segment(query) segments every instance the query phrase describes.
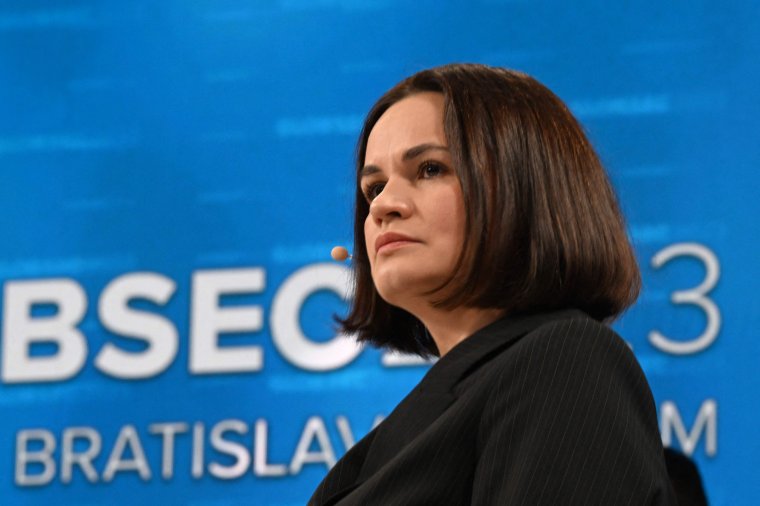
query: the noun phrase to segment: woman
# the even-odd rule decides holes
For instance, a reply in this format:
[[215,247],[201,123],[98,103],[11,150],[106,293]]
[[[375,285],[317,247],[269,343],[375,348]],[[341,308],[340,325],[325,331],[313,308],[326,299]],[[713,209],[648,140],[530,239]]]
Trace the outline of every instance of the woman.
[[567,107],[549,89],[522,73],[479,65],[448,65],[415,74],[388,91],[369,112],[358,145],[354,261],[355,299],[342,328],[366,342],[400,351],[441,357],[420,383],[383,422],[358,443],[335,465],[311,498],[310,505],[673,504],[651,393],[641,370],[625,342],[602,322],[616,317],[636,299],[640,284],[639,272],[612,189],[597,156]]

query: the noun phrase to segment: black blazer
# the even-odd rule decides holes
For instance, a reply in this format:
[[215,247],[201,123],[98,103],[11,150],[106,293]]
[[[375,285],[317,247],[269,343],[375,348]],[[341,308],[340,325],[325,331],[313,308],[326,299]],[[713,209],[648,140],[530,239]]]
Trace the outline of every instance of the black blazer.
[[349,505],[668,505],[675,503],[665,467],[654,402],[643,373],[626,343],[614,331],[579,311],[569,310],[555,313],[498,320],[458,344],[429,370],[425,377],[380,425],[356,444],[331,470],[308,502],[310,506]]

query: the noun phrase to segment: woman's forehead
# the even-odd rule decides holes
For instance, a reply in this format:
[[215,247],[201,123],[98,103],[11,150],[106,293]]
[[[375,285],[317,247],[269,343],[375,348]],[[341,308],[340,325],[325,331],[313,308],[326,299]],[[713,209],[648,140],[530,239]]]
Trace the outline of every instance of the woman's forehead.
[[407,97],[389,107],[374,125],[368,137],[365,157],[368,164],[371,158],[378,157],[399,156],[408,149],[421,144],[445,144],[446,140],[443,122],[443,97],[440,93],[424,92]]

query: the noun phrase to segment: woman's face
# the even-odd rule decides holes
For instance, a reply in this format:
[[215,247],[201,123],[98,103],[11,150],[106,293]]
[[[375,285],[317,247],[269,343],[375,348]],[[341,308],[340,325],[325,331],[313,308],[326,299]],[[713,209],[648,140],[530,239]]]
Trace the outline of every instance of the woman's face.
[[465,214],[461,187],[449,153],[443,125],[443,97],[440,93],[425,92],[413,95],[394,104],[378,120],[368,138],[363,169],[360,180],[362,190],[371,207],[365,222],[366,249],[375,286],[384,301],[411,311],[430,296],[424,295],[449,280],[463,246]]

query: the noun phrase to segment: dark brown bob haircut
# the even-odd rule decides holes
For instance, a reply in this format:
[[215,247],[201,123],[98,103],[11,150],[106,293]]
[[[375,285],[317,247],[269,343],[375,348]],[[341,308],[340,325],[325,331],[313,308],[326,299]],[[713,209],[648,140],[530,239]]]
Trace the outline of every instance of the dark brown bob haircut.
[[566,308],[579,308],[598,320],[612,320],[634,302],[640,290],[640,274],[616,198],[603,166],[579,124],[564,103],[545,86],[524,73],[476,64],[451,64],[422,71],[400,82],[381,97],[367,114],[358,143],[356,173],[357,178],[353,252],[354,298],[347,318],[338,320],[344,332],[356,334],[358,340],[397,351],[425,356],[438,355],[438,350],[421,322],[409,313],[382,300],[374,285],[365,245],[364,224],[370,208],[361,191],[359,179],[371,130],[387,109],[404,98],[420,92],[438,92],[444,96],[444,128],[452,161],[462,188],[465,212],[465,239],[452,277],[435,292],[434,304],[441,308],[470,307],[503,309],[507,315],[527,314]]

